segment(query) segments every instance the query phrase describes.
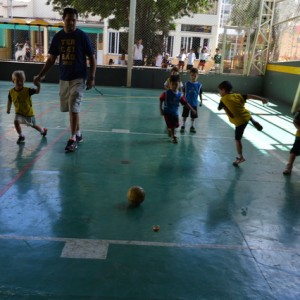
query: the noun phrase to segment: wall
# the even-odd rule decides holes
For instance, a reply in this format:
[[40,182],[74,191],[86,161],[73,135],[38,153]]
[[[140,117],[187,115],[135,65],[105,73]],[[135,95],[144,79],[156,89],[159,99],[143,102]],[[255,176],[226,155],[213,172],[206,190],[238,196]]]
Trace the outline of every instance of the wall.
[[282,101],[288,104],[292,105],[295,95],[298,86],[300,81],[300,61],[293,61],[295,62],[290,62],[272,63],[267,66],[267,70],[264,79],[264,87],[263,92],[265,96],[271,99],[278,101]]
[[[250,93],[262,95],[263,91],[263,77],[247,77],[236,75],[231,75],[225,74],[221,75],[209,74],[201,74],[198,79],[203,83],[203,88],[205,92],[218,92],[217,87],[220,82],[224,80],[230,80],[234,87],[234,91],[242,93]],[[163,89],[163,84],[170,74],[170,70],[146,67],[144,68],[134,68],[132,74],[132,87],[136,88]],[[105,86],[126,86],[127,68],[115,66],[111,67],[107,66],[98,66],[96,74],[96,85]],[[0,70],[6,70],[6,72],[0,72],[0,80],[11,81],[11,75],[14,70],[21,69],[25,71],[28,82],[32,81],[33,76],[39,73],[43,65],[42,63],[34,63],[10,62],[0,61]],[[45,81],[51,83],[58,83],[58,67],[56,64],[48,73]],[[183,82],[189,81],[189,77],[188,73],[184,73],[181,76]]]

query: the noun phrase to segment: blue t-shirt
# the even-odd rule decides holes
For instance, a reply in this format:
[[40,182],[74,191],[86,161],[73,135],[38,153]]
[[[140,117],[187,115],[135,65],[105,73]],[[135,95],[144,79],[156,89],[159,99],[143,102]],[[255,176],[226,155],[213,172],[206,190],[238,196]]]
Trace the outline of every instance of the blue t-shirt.
[[62,80],[68,81],[81,78],[86,79],[87,71],[87,67],[86,56],[91,57],[94,53],[90,40],[86,33],[81,30],[77,28],[74,32],[67,33],[63,30],[62,30],[55,34],[51,43],[48,53],[59,57],[60,77],[61,81]]
[[187,102],[193,107],[197,107],[198,105],[198,95],[202,93],[201,87],[202,89],[202,83],[198,82],[193,83],[193,82],[188,81],[185,85],[185,97]]
[[185,105],[187,103],[186,102],[182,93],[180,92],[176,92],[176,93],[171,90],[167,90],[167,91],[163,93],[160,97],[160,101],[164,101],[163,111],[164,113],[169,115],[178,116],[178,112],[179,104]]

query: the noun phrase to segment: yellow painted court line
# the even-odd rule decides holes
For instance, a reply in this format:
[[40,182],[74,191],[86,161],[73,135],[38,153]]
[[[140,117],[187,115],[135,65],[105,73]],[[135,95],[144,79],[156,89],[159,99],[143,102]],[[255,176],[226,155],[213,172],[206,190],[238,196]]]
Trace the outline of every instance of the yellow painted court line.
[[270,71],[284,73],[298,75],[300,75],[300,67],[287,66],[271,64],[268,64],[267,66],[267,70]]

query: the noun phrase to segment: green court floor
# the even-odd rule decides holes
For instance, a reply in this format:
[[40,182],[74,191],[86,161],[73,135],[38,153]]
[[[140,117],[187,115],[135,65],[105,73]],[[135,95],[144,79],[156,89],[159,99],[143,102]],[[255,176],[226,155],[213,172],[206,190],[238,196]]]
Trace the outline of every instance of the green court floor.
[[[223,112],[217,111],[218,95],[205,93],[196,126],[197,134],[189,134],[189,120],[185,134],[178,133],[179,144],[172,144],[166,134],[164,121],[159,112],[159,90],[151,90],[99,87],[104,95],[98,94],[95,90],[86,92],[81,115],[81,125],[84,141],[75,153],[64,154],[64,148],[69,135],[67,114],[59,112],[57,84],[43,84],[41,94],[32,96],[38,124],[49,129],[47,137],[43,138],[31,128],[24,128],[26,143],[22,147],[16,144],[17,136],[13,125],[14,113],[6,114],[6,96],[11,83],[1,82],[0,121],[0,299],[126,299],[130,300],[215,299],[300,299],[300,158],[290,177],[283,177],[282,172],[294,140],[294,131],[288,107],[271,102],[267,107],[255,101],[248,101],[247,106],[264,127],[263,132],[258,132],[251,124],[247,127],[243,141],[246,162],[236,169],[232,164],[235,159],[234,131]],[[133,185],[142,186],[147,194],[142,206],[134,208],[128,206],[126,192]],[[160,225],[160,231],[153,232],[152,225]]]

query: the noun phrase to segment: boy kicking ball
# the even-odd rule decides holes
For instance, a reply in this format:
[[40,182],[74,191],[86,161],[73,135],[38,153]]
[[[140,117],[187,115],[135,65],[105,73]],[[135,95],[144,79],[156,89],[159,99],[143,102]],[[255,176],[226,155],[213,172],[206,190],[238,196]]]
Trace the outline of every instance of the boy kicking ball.
[[244,131],[250,120],[255,128],[260,132],[263,128],[258,122],[253,119],[249,111],[245,108],[245,104],[247,99],[261,100],[264,104],[269,101],[265,98],[251,94],[243,95],[236,93],[232,93],[232,84],[228,81],[224,81],[219,84],[218,88],[221,99],[218,108],[218,110],[224,109],[228,117],[230,122],[235,125],[235,138],[237,153],[236,159],[233,163],[234,166],[239,166],[239,164],[245,161],[243,154],[243,148],[241,140],[243,136]]

